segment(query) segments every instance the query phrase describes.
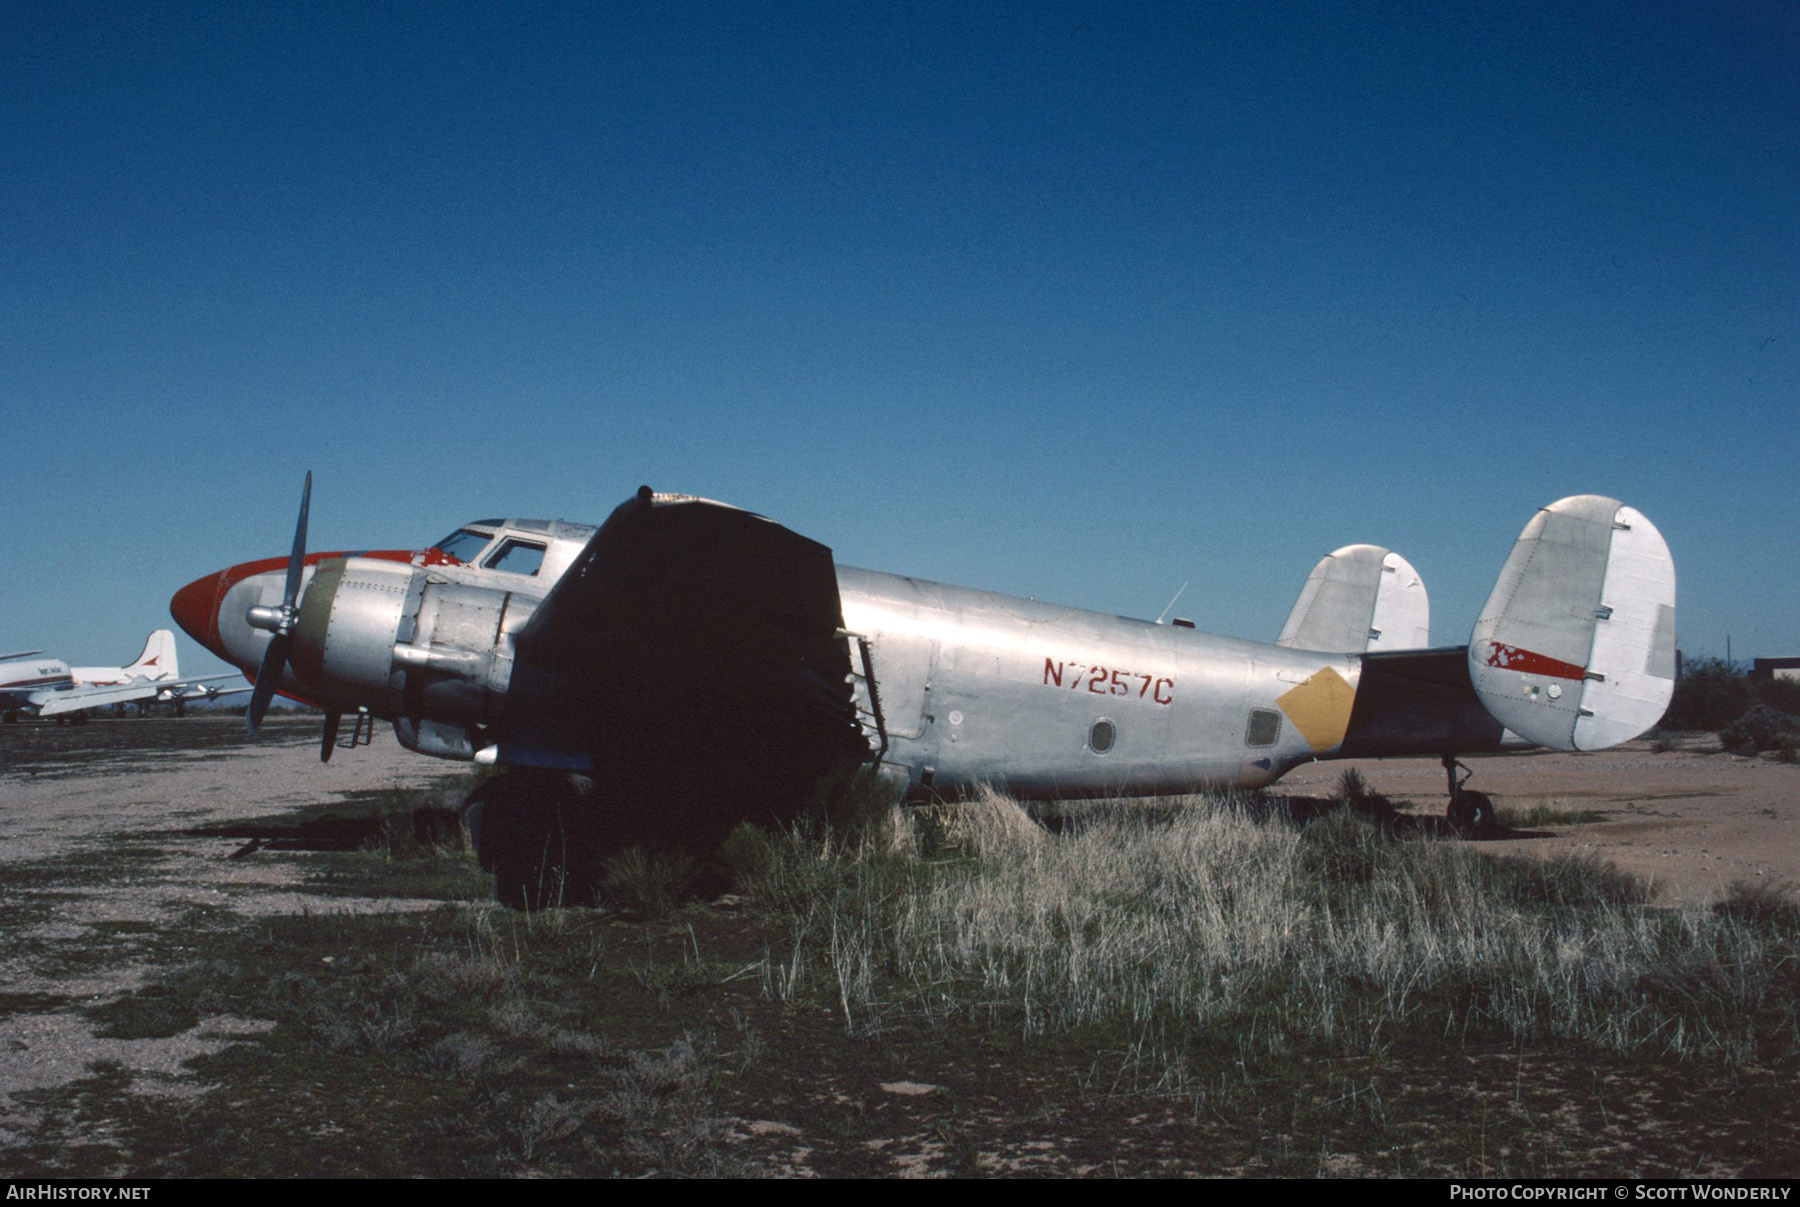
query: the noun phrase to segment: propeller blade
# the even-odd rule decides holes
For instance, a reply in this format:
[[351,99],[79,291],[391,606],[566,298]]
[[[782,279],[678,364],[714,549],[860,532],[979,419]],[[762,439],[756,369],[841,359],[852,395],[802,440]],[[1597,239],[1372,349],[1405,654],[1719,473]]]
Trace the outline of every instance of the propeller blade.
[[326,713],[320,753],[321,763],[329,763],[334,748],[337,740],[342,713],[338,711],[333,710]]
[[296,604],[304,562],[312,476],[309,470],[305,476],[303,492],[293,546],[287,568],[283,601],[284,608],[292,609]]
[[272,635],[257,674],[251,701],[246,716],[248,733],[255,736],[276,691],[276,687],[287,664],[292,642],[291,634],[298,612],[297,604],[304,567],[312,474],[308,471],[305,478],[293,546],[287,566],[282,603],[279,608],[256,606],[249,609],[246,619],[252,627],[270,631]]
[[257,674],[250,704],[246,717],[249,735],[256,735],[268,708],[287,660],[290,641],[286,634],[278,633],[272,637]]

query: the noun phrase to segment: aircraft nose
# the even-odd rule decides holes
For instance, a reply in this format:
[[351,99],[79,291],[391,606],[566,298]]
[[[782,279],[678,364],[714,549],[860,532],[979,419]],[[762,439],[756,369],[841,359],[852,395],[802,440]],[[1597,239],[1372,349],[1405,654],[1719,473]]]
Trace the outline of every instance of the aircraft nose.
[[172,617],[189,636],[215,654],[224,656],[219,638],[218,605],[226,589],[229,572],[215,572],[197,579],[178,590],[171,599],[170,610]]

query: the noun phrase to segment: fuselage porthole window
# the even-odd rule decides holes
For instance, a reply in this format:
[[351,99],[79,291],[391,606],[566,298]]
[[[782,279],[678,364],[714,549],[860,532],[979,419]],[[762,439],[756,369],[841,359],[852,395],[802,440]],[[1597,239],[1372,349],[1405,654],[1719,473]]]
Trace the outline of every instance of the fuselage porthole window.
[[1257,709],[1250,711],[1245,740],[1246,745],[1252,747],[1265,747],[1275,744],[1281,733],[1281,714],[1271,710]]
[[1090,731],[1088,743],[1090,750],[1097,754],[1104,754],[1110,751],[1116,743],[1117,734],[1116,727],[1112,721],[1103,718],[1095,721]]

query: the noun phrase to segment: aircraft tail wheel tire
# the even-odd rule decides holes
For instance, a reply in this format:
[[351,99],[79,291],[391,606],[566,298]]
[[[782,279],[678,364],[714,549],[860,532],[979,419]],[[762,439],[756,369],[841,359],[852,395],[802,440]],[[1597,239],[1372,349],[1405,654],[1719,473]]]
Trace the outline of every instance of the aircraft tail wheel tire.
[[1459,789],[1451,801],[1446,813],[1450,826],[1463,838],[1488,837],[1498,832],[1495,809],[1487,794],[1473,790]]

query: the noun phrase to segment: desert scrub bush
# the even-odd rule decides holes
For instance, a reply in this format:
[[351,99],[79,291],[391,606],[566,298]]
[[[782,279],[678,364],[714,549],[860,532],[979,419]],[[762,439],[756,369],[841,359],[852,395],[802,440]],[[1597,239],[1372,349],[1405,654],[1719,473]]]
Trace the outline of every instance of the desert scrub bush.
[[968,855],[980,859],[993,859],[1026,851],[1047,838],[1046,832],[1020,803],[985,785],[971,799],[932,806],[920,820],[928,836],[921,844],[928,853]]
[[1750,681],[1722,660],[1705,659],[1690,662],[1676,683],[1670,704],[1661,722],[1662,727],[1674,730],[1716,731],[1732,723],[1750,707],[1756,697]]
[[1607,820],[1608,814],[1604,811],[1547,801],[1541,801],[1532,805],[1502,806],[1496,812],[1501,830],[1521,830],[1553,825],[1589,824]]
[[1735,721],[1720,730],[1718,735],[1724,748],[1731,753],[1749,756],[1765,751],[1792,748],[1800,741],[1800,720],[1765,704],[1756,704]]
[[1778,971],[1800,955],[1794,935],[1771,936],[1726,915],[1651,909],[1643,883],[1592,861],[1496,858],[1453,843],[1405,840],[1346,810],[1302,827],[1254,822],[1238,809],[1197,804],[1140,817],[1126,808],[1109,809],[1052,839],[990,845],[972,857],[918,864],[923,872],[902,892],[893,876],[864,881],[857,863],[814,881],[811,898],[795,905],[795,933],[812,953],[783,967],[806,970],[816,994],[833,1002],[853,1031],[869,1031],[896,1014],[975,1017],[1028,1036],[1100,1028],[1160,1050],[1220,1048],[1269,1056],[1301,1049],[1365,1055],[1399,1042],[1567,1040],[1623,1051],[1749,1055],[1794,1048],[1793,987]]

